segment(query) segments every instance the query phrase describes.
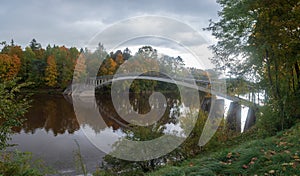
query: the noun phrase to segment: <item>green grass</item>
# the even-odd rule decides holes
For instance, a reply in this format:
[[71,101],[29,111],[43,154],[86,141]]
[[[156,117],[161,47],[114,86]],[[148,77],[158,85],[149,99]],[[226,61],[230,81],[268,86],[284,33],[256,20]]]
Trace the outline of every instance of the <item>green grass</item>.
[[10,152],[4,152],[0,154],[0,176],[41,176],[46,175],[46,173],[53,174],[56,172],[54,171],[49,168],[45,166],[43,162],[39,160],[33,161],[32,158],[31,153],[26,152],[12,151]]
[[300,123],[299,123],[290,129],[279,133],[275,136],[264,139],[257,139],[242,143],[242,142],[238,145],[234,144],[234,147],[229,147],[221,148],[212,153],[207,153],[185,161],[175,166],[167,165],[156,171],[148,174],[149,176],[166,175],[164,176],[193,175],[206,175],[204,176],[213,175],[300,175]]

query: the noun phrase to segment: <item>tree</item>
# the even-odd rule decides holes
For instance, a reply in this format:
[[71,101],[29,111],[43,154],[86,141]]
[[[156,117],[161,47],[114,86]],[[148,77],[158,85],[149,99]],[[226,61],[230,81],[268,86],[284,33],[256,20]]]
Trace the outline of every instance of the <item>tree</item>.
[[51,87],[55,87],[57,84],[57,78],[58,76],[56,62],[54,56],[49,56],[47,60],[47,66],[45,72],[45,77],[46,85]]
[[280,129],[290,126],[292,122],[290,117],[300,117],[299,107],[300,87],[299,76],[300,78],[299,66],[300,54],[299,56],[300,32],[299,25],[300,21],[300,17],[299,13],[300,5],[297,0],[276,0],[272,1],[262,0],[246,0],[242,1],[236,0],[218,0],[223,10],[219,13],[220,21],[216,22],[211,21],[210,25],[207,29],[218,39],[218,43],[211,47],[216,56],[211,60],[217,64],[218,68],[222,70],[230,71],[236,75],[247,79],[258,84],[257,89],[261,89],[265,90],[267,99],[266,104],[271,106],[272,110],[280,120],[280,124],[275,128]]
[[38,59],[33,59],[31,62],[29,75],[28,80],[28,81],[33,82],[36,87],[40,87],[46,84],[44,84],[45,78],[44,80],[45,74],[45,69],[47,65],[46,61]]
[[125,48],[123,52],[123,54],[124,60],[128,60],[131,56],[131,51],[127,48]]
[[140,48],[139,47],[138,54],[139,54],[143,56],[145,58],[150,58],[148,59],[152,58],[150,59],[156,59],[158,55],[157,54],[157,50],[152,48],[151,46],[144,46]]
[[117,64],[112,58],[108,58],[104,60],[99,69],[98,75],[113,75],[117,70],[116,71],[117,65]]
[[33,51],[34,51],[38,50],[42,48],[40,43],[37,42],[36,39],[31,39],[33,40],[29,43],[31,44],[29,45],[32,50]]
[[86,49],[86,51],[82,53],[86,59],[87,70],[87,74],[91,77],[95,77],[98,73],[99,71],[100,63],[104,62],[108,55],[104,48],[103,44],[99,43],[97,49],[93,52],[90,51]]
[[122,52],[119,50],[115,53],[115,58],[114,59],[115,61],[118,65],[119,66],[124,63],[124,60]]
[[21,64],[20,70],[18,76],[22,78],[22,81],[26,81],[28,79],[30,71],[32,67],[31,64],[32,64],[32,60],[35,58],[35,54],[34,53],[31,49],[30,47],[26,47],[25,50],[26,51],[22,51]]
[[27,83],[20,84],[16,84],[18,80],[9,80],[11,81],[0,82],[0,136],[0,150],[5,149],[8,145],[9,147],[8,140],[10,139],[10,135],[13,133],[12,128],[18,126],[22,125],[23,116],[29,107],[29,102],[26,97],[25,97],[20,94],[19,93],[21,88],[27,85]]
[[87,74],[86,65],[86,59],[84,55],[85,54],[80,54],[78,59],[75,61],[77,62],[76,65],[73,76],[73,81],[78,82],[79,82],[86,78]]
[[10,56],[6,54],[0,54],[0,80],[10,80],[14,78],[15,78],[19,71],[21,63],[20,64],[20,60],[16,55]]

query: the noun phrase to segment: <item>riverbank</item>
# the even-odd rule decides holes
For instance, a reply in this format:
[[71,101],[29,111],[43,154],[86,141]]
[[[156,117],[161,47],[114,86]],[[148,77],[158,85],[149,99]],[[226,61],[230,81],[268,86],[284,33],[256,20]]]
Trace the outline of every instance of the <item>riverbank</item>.
[[39,89],[26,89],[22,90],[22,93],[26,93],[37,94],[42,94],[57,95],[62,95],[64,90],[64,89],[59,88],[59,89],[42,88],[41,88],[37,88]]
[[[300,168],[300,150],[299,146],[300,142],[300,123],[298,123],[290,129],[278,133],[277,135],[263,139],[245,140],[246,142],[239,141],[246,137],[253,137],[253,135],[242,136],[230,142],[233,146],[228,148],[226,144],[223,148],[216,149],[218,151],[205,153],[189,159],[175,165],[166,165],[157,170],[150,173],[144,174],[149,176],[178,175],[298,175]],[[29,173],[33,175],[44,175],[46,172],[39,172],[37,168],[33,169],[29,162],[28,158],[25,159],[17,157],[18,159],[6,161],[0,160],[0,173],[5,175],[8,173],[16,173],[20,174]],[[116,175],[118,174],[99,170],[92,174],[96,176],[105,175]],[[20,168],[20,162],[24,162],[25,168]]]
[[169,165],[165,166],[158,170],[149,174],[149,176],[178,175],[299,175],[300,165],[300,122],[290,129],[280,132],[275,136],[264,139],[259,139],[243,142],[236,146],[227,148],[221,148],[215,152],[204,155],[199,155],[195,158],[189,159],[175,166]]
[[[169,176],[192,175],[203,175],[207,176],[214,175],[264,175],[268,176],[275,175],[299,175],[300,165],[300,124],[299,122],[289,129],[282,131],[271,137],[263,138],[257,138],[257,134],[256,130],[249,133],[240,135],[221,145],[214,150],[216,151],[209,151],[200,154],[192,158],[187,159],[179,163],[169,164],[161,167],[149,173],[138,172],[139,175],[156,176]],[[119,175],[112,171],[106,170],[108,171],[99,171],[94,175],[98,176],[105,175]],[[131,173],[124,172],[122,175],[131,175]]]

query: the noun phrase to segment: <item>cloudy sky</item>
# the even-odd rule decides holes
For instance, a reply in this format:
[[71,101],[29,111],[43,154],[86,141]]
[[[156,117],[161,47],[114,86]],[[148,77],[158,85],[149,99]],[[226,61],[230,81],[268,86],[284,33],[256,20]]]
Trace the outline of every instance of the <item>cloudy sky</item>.
[[[1,29],[0,27],[0,41],[9,41],[14,38],[15,43],[24,47],[28,45],[30,41],[34,38],[44,47],[49,44],[64,45],[68,47],[74,46],[79,48],[87,46],[90,40],[98,34],[119,23],[129,18],[152,15],[166,17],[170,17],[191,26],[195,30],[200,33],[207,43],[211,43],[214,41],[208,32],[203,32],[202,28],[207,27],[209,23],[208,19],[217,19],[217,11],[221,9],[214,0],[190,0],[186,1],[180,0],[95,0],[88,1],[70,0],[54,0],[50,1],[30,0],[11,0],[1,2],[0,11]],[[194,36],[188,31],[176,31],[178,25],[173,26],[174,32],[169,28],[165,33],[174,33],[175,36],[186,40]],[[135,27],[128,28],[129,32],[137,29],[142,30],[147,29],[149,24],[138,23]],[[198,41],[188,43],[195,45]],[[156,28],[165,28],[161,25]],[[122,33],[122,29],[117,32]],[[127,35],[125,31],[123,35]],[[110,35],[114,35],[112,32]]]

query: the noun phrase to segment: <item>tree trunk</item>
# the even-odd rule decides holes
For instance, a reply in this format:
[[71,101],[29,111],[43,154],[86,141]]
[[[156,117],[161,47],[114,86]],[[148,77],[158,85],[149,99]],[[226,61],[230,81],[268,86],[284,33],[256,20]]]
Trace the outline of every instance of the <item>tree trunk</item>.
[[298,83],[298,88],[296,89],[300,90],[300,71],[299,66],[297,61],[296,60],[295,67],[296,75]]
[[265,53],[267,68],[268,76],[270,87],[272,93],[273,91],[273,84],[271,72],[270,62],[269,53],[267,49],[266,48]]
[[273,51],[272,53],[272,59],[274,59],[275,75],[275,90],[276,98],[278,102],[279,110],[281,112],[279,112],[281,120],[281,130],[285,129],[284,128],[284,115],[285,113],[284,102],[282,102],[286,100],[283,100],[281,95],[279,79],[278,77],[279,71],[279,67],[277,58],[275,57]]

